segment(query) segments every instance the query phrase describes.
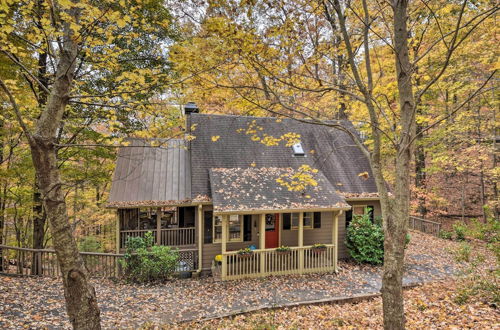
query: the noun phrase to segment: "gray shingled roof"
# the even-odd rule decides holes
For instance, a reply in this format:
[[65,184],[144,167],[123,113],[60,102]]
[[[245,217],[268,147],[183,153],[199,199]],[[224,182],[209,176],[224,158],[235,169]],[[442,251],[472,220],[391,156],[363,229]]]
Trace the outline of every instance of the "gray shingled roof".
[[[196,138],[190,142],[191,146],[192,168],[192,191],[193,195],[211,196],[209,173],[210,168],[247,168],[253,165],[257,168],[269,167],[282,168],[292,168],[296,169],[305,164],[319,170],[328,180],[335,189],[347,197],[360,196],[376,196],[377,190],[368,160],[353,142],[348,134],[339,130],[325,126],[309,124],[290,119],[281,119],[265,117],[256,117],[200,114],[194,113],[190,115],[188,127],[196,127],[192,133]],[[261,137],[264,133],[274,137],[278,137],[289,132],[300,134],[301,143],[306,153],[306,157],[294,157],[291,147],[287,147],[282,141],[278,146],[267,146],[257,141],[252,141],[251,135],[245,132],[252,123],[257,127],[257,132]],[[346,120],[340,123],[353,130],[352,124]],[[211,138],[215,136],[221,136],[214,142]],[[369,176],[358,176],[365,171]]]
[[190,156],[183,140],[173,139],[161,142],[159,147],[148,146],[142,139],[131,139],[129,146],[121,148],[118,153],[117,162],[108,203],[108,207],[158,206],[175,204],[181,201],[191,201],[191,185]]
[[[255,198],[251,200],[236,198],[229,202],[223,186],[238,183],[238,177],[231,175],[222,180],[222,169],[229,169],[235,173],[254,175],[258,169],[297,169],[303,164],[319,170],[319,176],[326,179],[320,188],[329,193],[330,202],[321,201],[322,205],[335,205],[339,202],[337,194],[346,197],[377,197],[377,191],[368,160],[354,144],[348,134],[337,129],[288,119],[202,114],[194,113],[188,116],[188,128],[194,127],[190,134],[194,136],[193,141],[171,140],[160,148],[144,147],[144,142],[138,139],[132,140],[134,147],[120,148],[108,206],[112,207],[159,206],[202,201],[205,202],[214,199],[215,207],[226,208],[230,207],[253,209],[259,205],[255,203]],[[292,148],[281,142],[274,146],[267,146],[258,141],[251,140],[253,133],[246,132],[251,125],[261,139],[266,134],[273,137],[279,137],[287,133],[295,133],[300,135],[300,140],[306,154],[305,157],[293,156]],[[312,205],[312,201],[300,201],[283,190],[270,188],[263,196],[270,197],[275,194],[276,203],[290,205],[294,203],[303,203]],[[255,181],[256,185],[274,184],[276,180],[262,181]],[[341,124],[350,129],[354,130],[350,122],[342,120]],[[212,184],[209,176],[212,168]],[[271,207],[264,203],[259,207]],[[366,171],[367,175],[359,176]]]
[[[292,191],[283,184],[292,182],[291,177],[299,171],[295,169],[287,168],[216,168],[209,170],[214,209],[217,212],[235,212],[264,210],[268,211],[316,209],[331,209],[349,207],[345,202],[344,198],[335,193],[334,188],[321,172],[311,173],[317,185],[309,185],[302,191]],[[282,180],[281,184],[277,182],[278,178]]]

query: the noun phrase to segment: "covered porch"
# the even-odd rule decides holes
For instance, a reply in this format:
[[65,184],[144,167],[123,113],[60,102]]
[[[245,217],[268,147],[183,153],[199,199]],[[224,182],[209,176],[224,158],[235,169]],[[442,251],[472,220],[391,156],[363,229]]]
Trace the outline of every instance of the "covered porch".
[[122,251],[126,246],[126,242],[129,237],[143,237],[150,231],[153,235],[155,244],[160,245],[179,247],[194,247],[197,241],[195,226],[195,207],[144,207],[140,208],[118,209],[117,236],[117,252]]
[[[221,280],[233,280],[245,278],[262,277],[273,275],[287,275],[337,271],[338,249],[338,228],[339,216],[343,213],[342,208],[331,212],[332,216],[331,221],[329,243],[321,244],[320,248],[313,245],[304,245],[304,238],[305,230],[304,215],[315,214],[311,212],[304,212],[304,210],[294,210],[293,213],[258,214],[258,247],[250,253],[242,254],[240,250],[228,251],[229,236],[231,232],[230,227],[231,218],[235,214],[213,214],[220,217],[222,223],[221,238],[221,252],[222,257],[221,274]],[[268,247],[276,245],[270,237],[270,216],[274,216],[276,220],[286,215],[296,216],[293,223],[296,227],[296,246],[288,246],[284,249],[279,247]],[[273,229],[278,231],[277,235],[279,244],[285,246],[293,240],[282,238],[281,234],[283,226],[278,223]]]

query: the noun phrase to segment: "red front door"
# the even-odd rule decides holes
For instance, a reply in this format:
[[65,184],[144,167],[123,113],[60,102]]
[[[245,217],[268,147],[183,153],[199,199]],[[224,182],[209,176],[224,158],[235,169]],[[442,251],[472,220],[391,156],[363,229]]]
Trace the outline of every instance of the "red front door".
[[274,248],[278,247],[279,243],[279,214],[266,214],[265,219],[265,247],[268,248]]

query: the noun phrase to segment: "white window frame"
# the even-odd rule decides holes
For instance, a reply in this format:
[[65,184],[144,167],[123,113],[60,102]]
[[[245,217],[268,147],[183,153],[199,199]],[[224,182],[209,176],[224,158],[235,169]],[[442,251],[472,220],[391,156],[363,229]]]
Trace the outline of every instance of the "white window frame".
[[[306,229],[314,229],[314,212],[302,212],[303,214],[303,218],[304,224],[303,228]],[[293,218],[295,214],[300,218],[300,213],[291,213],[291,219],[290,217],[291,225],[290,229],[293,230],[298,230],[299,228],[299,226],[294,226],[293,222]],[[310,219],[311,219],[310,225],[305,226],[305,220],[307,216],[305,215],[310,215]]]
[[[228,242],[243,242],[243,226],[244,228],[243,220],[243,216],[241,215],[229,215],[228,220],[227,232]],[[235,220],[240,222],[239,223],[240,233],[238,238],[231,239],[230,234],[230,222]]]
[[[216,227],[221,227],[221,228],[222,229],[222,217],[224,216],[220,215],[213,215],[212,227],[212,231],[213,243],[221,243],[222,241],[222,237],[220,238],[216,238]],[[220,225],[216,225],[216,223],[219,218],[220,220]],[[221,232],[223,231],[221,230]]]
[[[227,236],[227,242],[243,242],[244,236],[243,238],[244,232],[244,226],[243,219],[244,219],[242,215],[229,215],[228,217]],[[222,229],[222,219],[223,215],[214,215],[213,221],[212,226],[213,224],[212,232],[213,230],[213,243],[220,243],[222,242],[222,238],[216,238],[216,227],[221,227]],[[235,216],[239,222],[240,232],[240,234],[238,238],[233,238],[233,240],[230,236],[230,226],[231,220],[235,220]],[[220,219],[220,225],[216,225],[217,221],[217,219]]]

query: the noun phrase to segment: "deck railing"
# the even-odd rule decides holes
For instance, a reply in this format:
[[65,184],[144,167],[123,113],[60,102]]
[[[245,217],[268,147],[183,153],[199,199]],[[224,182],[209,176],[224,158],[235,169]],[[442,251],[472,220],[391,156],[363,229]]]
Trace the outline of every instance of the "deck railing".
[[412,216],[410,216],[409,219],[409,228],[415,230],[421,231],[421,232],[433,235],[437,237],[439,236],[440,231],[441,227],[441,223],[436,222]]
[[325,250],[314,250],[311,246],[297,247],[291,247],[289,252],[280,252],[275,249],[270,249],[254,250],[251,254],[244,256],[238,255],[237,251],[232,251],[223,253],[222,279],[227,280],[255,277],[261,277],[271,275],[279,275],[302,274],[316,272],[329,272],[335,270],[337,257],[334,245],[327,245]]
[[187,228],[179,228],[165,229],[161,229],[161,245],[170,246],[176,246],[195,245],[195,227],[189,227]]
[[[30,276],[29,275],[37,276],[56,277],[60,275],[60,270],[56,255],[54,250],[46,249],[35,249],[14,247],[10,246],[0,245],[0,250],[2,250],[2,255],[0,273]],[[118,261],[124,254],[80,252],[89,273],[91,277],[105,278],[118,277],[122,276],[121,267]],[[183,249],[179,251],[179,267],[178,271],[193,271],[197,269],[198,255],[198,250],[194,249]]]
[[144,237],[147,232],[152,232],[154,239],[154,243],[157,244],[159,236],[160,241],[160,245],[171,246],[181,246],[194,245],[196,240],[195,231],[195,227],[189,227],[185,228],[178,228],[160,229],[160,235],[158,236],[158,231],[155,229],[137,230],[120,230],[120,248],[125,248],[125,244],[128,237]]

